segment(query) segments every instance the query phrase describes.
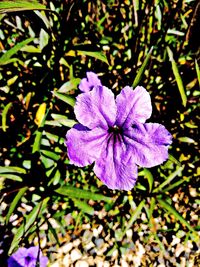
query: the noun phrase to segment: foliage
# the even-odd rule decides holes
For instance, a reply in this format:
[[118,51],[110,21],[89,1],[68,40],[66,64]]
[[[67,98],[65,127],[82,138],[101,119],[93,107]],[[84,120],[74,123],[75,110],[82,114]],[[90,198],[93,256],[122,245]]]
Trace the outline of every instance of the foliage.
[[[31,1],[0,1],[0,9],[2,10],[0,32],[0,101],[1,116],[0,141],[0,175],[1,207],[0,222],[3,235],[0,244],[3,251],[0,255],[0,262],[4,262],[11,253],[19,246],[29,246],[45,239],[45,249],[51,248],[55,249],[63,243],[67,234],[71,236],[80,234],[84,224],[90,224],[92,228],[102,224],[107,232],[113,236],[112,228],[116,228],[115,243],[104,253],[109,257],[111,248],[125,249],[126,232],[130,229],[138,231],[143,223],[149,228],[148,237],[141,242],[149,243],[150,237],[164,249],[161,238],[170,238],[183,230],[182,242],[189,240],[197,244],[198,240],[196,214],[199,203],[196,199],[199,173],[198,160],[199,151],[198,144],[198,108],[200,77],[199,66],[196,14],[199,7],[194,1],[117,1],[57,1],[51,0],[46,6],[40,3],[33,7]],[[154,111],[153,120],[160,122],[173,134],[174,139],[170,151],[171,156],[167,162],[159,167],[148,169],[140,169],[137,184],[131,192],[110,191],[95,177],[91,167],[81,169],[69,164],[64,143],[66,131],[76,123],[73,110],[79,82],[88,69],[100,74],[102,82],[116,93],[126,85],[142,85],[150,92]],[[21,2],[24,6],[1,6]],[[140,238],[135,236],[134,242]],[[49,260],[53,261],[51,254]]]

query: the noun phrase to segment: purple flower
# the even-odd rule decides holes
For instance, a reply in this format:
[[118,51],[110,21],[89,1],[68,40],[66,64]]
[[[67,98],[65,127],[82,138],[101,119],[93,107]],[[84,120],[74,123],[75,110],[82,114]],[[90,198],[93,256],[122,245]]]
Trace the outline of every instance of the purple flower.
[[97,177],[111,189],[130,190],[135,184],[137,177],[137,165],[144,167],[151,167],[163,163],[168,157],[168,147],[172,141],[172,136],[163,125],[156,123],[144,123],[151,116],[152,110],[151,102],[149,93],[142,87],[138,85],[134,90],[127,85],[116,98],[116,100],[111,90],[103,86],[95,86],[92,90],[78,96],[76,104],[74,109],[76,117],[80,124],[78,124],[68,131],[66,137],[66,143],[68,150],[68,155],[71,163],[81,167],[91,164],[95,161],[94,170]]
[[93,89],[93,87],[97,86],[101,86],[102,85],[100,80],[98,78],[97,74],[96,74],[92,72],[88,72],[86,73],[87,77],[88,78],[83,78],[80,83],[79,85],[79,89],[83,92],[88,92]]
[[[39,266],[41,267],[45,267],[47,266],[48,258],[42,255],[41,251],[39,251],[39,247],[37,245],[36,247],[24,248],[20,248],[13,254],[9,257],[8,262],[8,267],[36,267],[37,259],[39,259]],[[38,255],[39,252],[39,257]]]

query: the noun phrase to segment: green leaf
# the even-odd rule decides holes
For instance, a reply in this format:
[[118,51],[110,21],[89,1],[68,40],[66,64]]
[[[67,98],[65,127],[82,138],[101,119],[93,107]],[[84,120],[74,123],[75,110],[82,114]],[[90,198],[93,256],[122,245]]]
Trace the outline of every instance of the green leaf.
[[49,38],[49,34],[43,29],[41,29],[39,36],[39,46],[41,50],[46,46],[48,45]]
[[59,93],[55,91],[52,92],[53,94],[54,95],[61,100],[73,107],[74,107],[75,103],[75,98],[66,94]]
[[169,59],[171,62],[173,73],[175,77],[177,84],[181,97],[183,106],[185,107],[187,102],[187,98],[184,87],[177,65],[173,57],[173,53],[169,47],[167,47],[167,51],[168,53]]
[[167,210],[167,211],[175,216],[175,218],[188,228],[190,231],[195,232],[195,231],[187,221],[175,210],[172,206],[162,199],[158,198],[157,199],[157,200],[162,207]]
[[107,197],[101,194],[93,193],[93,192],[78,188],[69,185],[61,187],[54,191],[57,193],[71,198],[85,199],[90,200],[90,199],[96,201],[96,200],[99,201],[111,202],[113,200],[109,197]]
[[96,59],[100,60],[108,65],[109,65],[106,55],[102,52],[100,51],[91,52],[93,51],[87,51],[77,50],[78,54],[78,55],[82,55],[89,56],[96,58]]
[[39,152],[40,152],[40,148],[43,134],[43,130],[47,115],[48,115],[49,109],[48,109],[45,115],[42,120],[41,125],[38,129],[35,134],[36,135],[35,138],[32,150],[32,153]]
[[189,143],[196,143],[194,142],[196,141],[191,138],[184,136],[186,137],[181,137],[177,138],[180,142]]
[[32,45],[27,45],[22,48],[20,50],[24,52],[33,53],[41,53],[41,49]]
[[133,83],[132,87],[134,88],[138,85],[141,80],[144,73],[146,69],[152,53],[153,52],[153,48],[155,47],[152,46],[147,55],[142,65],[138,71]]
[[75,89],[77,89],[77,87],[79,84],[81,80],[80,78],[74,78],[69,81],[65,83],[59,88],[57,92],[62,93],[67,93],[72,90]]
[[34,224],[36,220],[36,218],[38,218],[40,213],[42,213],[43,209],[46,208],[47,203],[49,199],[48,197],[41,202],[37,204],[29,214],[30,215],[25,216],[25,224],[23,224],[20,226],[15,234],[12,242],[8,253],[9,255],[12,254],[13,250],[17,247],[23,235],[27,235],[30,230],[30,229]]
[[24,187],[22,188],[21,188],[15,197],[10,206],[6,217],[6,224],[8,223],[11,215],[15,209],[19,201],[22,197],[28,188],[29,187]]
[[145,200],[142,200],[138,206],[133,212],[130,219],[127,223],[127,226],[126,227],[122,232],[120,236],[121,241],[123,237],[126,234],[127,230],[131,228],[133,224],[137,219],[141,213],[142,210],[145,204]]
[[72,201],[73,200],[75,206],[79,208],[81,211],[90,215],[94,215],[94,208],[89,205],[85,202],[78,199],[74,199],[73,197]]
[[196,71],[199,84],[200,87],[200,71],[199,66],[197,60],[195,60],[195,67]]
[[17,44],[6,52],[0,57],[0,65],[4,65],[7,64],[7,63],[13,55],[14,55],[26,45],[35,39],[33,38],[29,38]]
[[19,0],[11,1],[13,0],[10,0],[6,1],[1,1],[0,4],[0,13],[11,12],[21,11],[28,10],[41,10],[46,9],[46,6],[42,4],[40,4],[38,0]]
[[149,184],[149,192],[153,191],[152,190],[153,182],[154,181],[152,173],[148,170],[149,169],[144,168],[144,175],[147,179]]
[[169,160],[171,161],[180,167],[181,167],[181,164],[173,155],[169,154]]
[[0,166],[0,174],[7,173],[17,173],[26,174],[26,170],[22,168],[15,166]]
[[163,187],[164,187],[170,183],[176,176],[181,174],[184,168],[183,167],[179,167],[178,169],[177,167],[177,170],[170,174],[165,181],[161,184],[155,189],[154,188],[153,193],[155,193],[161,191]]
[[44,150],[42,150],[40,151],[43,156],[44,154],[44,156],[54,160],[54,161],[58,161],[60,158],[60,156],[54,152],[52,151]]
[[2,174],[0,174],[0,178],[1,177],[8,179],[11,179],[12,180],[21,182],[22,180],[23,179],[19,176],[14,174],[4,173]]
[[6,127],[7,114],[9,110],[12,106],[12,103],[8,103],[4,108],[2,114],[2,128],[5,133],[6,131],[7,125]]

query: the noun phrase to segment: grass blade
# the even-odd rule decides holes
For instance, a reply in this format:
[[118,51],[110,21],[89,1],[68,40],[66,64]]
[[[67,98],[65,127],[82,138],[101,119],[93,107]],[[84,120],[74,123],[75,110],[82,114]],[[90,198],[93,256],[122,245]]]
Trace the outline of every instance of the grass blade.
[[29,43],[35,39],[33,38],[29,38],[17,44],[6,52],[0,57],[0,65],[4,65],[7,64],[7,60],[8,62],[13,55],[14,55],[21,49]]
[[175,210],[172,206],[162,199],[157,198],[157,200],[161,206],[165,209],[171,214],[173,214],[178,221],[179,221],[189,229],[190,231],[195,232],[195,231],[187,221]]
[[184,168],[183,167],[179,167],[179,168],[168,176],[166,180],[155,189],[154,188],[153,193],[156,193],[162,190],[162,188],[169,184],[176,176],[182,172]]
[[199,83],[199,87],[200,85],[200,71],[199,66],[197,60],[195,60],[195,67],[197,74],[198,81]]
[[29,187],[24,187],[22,188],[21,188],[15,197],[10,206],[6,217],[6,224],[8,223],[11,215],[15,209],[19,201],[22,197],[28,188]]
[[9,110],[12,106],[12,103],[8,103],[4,108],[2,114],[2,128],[5,133],[6,131],[7,125],[6,127],[7,114]]
[[177,65],[173,57],[173,53],[169,47],[167,47],[167,51],[168,53],[169,59],[171,62],[173,73],[175,77],[177,84],[181,97],[183,106],[185,107],[187,102],[187,98],[184,87]]
[[137,74],[134,80],[132,87],[134,88],[139,84],[140,80],[141,80],[146,68],[149,61],[152,53],[153,51],[153,46],[152,46],[147,55],[142,65],[137,73]]

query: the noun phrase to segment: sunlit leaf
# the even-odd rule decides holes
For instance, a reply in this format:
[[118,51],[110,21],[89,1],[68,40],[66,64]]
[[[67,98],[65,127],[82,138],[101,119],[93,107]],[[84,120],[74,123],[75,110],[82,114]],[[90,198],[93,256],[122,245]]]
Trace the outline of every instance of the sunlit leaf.
[[29,187],[24,187],[22,188],[21,188],[15,197],[10,205],[6,218],[6,225],[9,221],[10,217],[15,209],[19,201],[27,190],[28,188]]
[[39,46],[41,50],[46,46],[48,45],[49,35],[44,29],[41,29],[39,36]]
[[197,60],[195,60],[195,67],[196,71],[199,84],[200,87],[200,70]]
[[7,125],[6,127],[7,115],[9,110],[12,106],[12,103],[8,103],[4,108],[2,114],[2,128],[5,133],[6,131]]
[[66,93],[73,89],[77,89],[77,87],[81,80],[80,78],[74,78],[67,82],[62,85],[57,92],[62,93]]
[[194,141],[192,138],[184,136],[185,137],[181,137],[177,138],[180,142],[189,143],[195,143],[195,139]]
[[42,4],[40,4],[38,0],[5,0],[0,2],[0,13],[10,12],[14,12],[28,10],[35,10],[46,9],[46,6]]
[[40,152],[41,140],[42,142],[43,129],[47,115],[48,115],[49,110],[48,109],[45,115],[42,120],[40,127],[38,129],[35,133],[35,138],[32,149],[32,153],[39,152]]
[[105,196],[101,194],[93,193],[93,192],[78,188],[69,185],[61,187],[54,191],[57,193],[71,198],[74,198],[87,199],[109,202],[113,201],[111,199],[111,198]]
[[152,173],[148,170],[149,169],[144,168],[144,175],[147,179],[149,184],[149,192],[153,191],[152,190],[153,182],[154,181]]
[[77,50],[78,55],[82,55],[94,57],[94,58],[102,61],[103,62],[104,62],[109,65],[106,55],[102,52],[100,51],[93,52],[89,51],[85,51]]
[[177,175],[181,175],[182,172],[184,168],[183,167],[179,167],[175,170],[177,171],[172,172],[163,183],[161,183],[158,187],[153,190],[153,194],[154,193],[161,191],[163,187],[164,187],[170,183]]
[[29,38],[25,40],[19,43],[18,43],[13,47],[4,53],[0,58],[0,65],[4,65],[7,64],[7,63],[13,55],[14,55],[25,46],[29,43],[35,39],[33,38]]
[[0,176],[1,177],[15,181],[22,182],[22,179],[19,175],[7,173],[1,173]]
[[94,215],[94,208],[89,205],[84,201],[80,201],[82,200],[72,198],[73,201],[75,206],[79,208],[81,211],[90,215]]
[[14,166],[0,166],[0,174],[7,173],[17,173],[26,174],[26,170],[20,167]]
[[44,118],[46,110],[46,103],[42,103],[39,107],[36,113],[36,116],[34,122],[40,127]]
[[149,62],[151,55],[153,51],[153,46],[152,46],[147,55],[142,65],[138,71],[133,83],[132,87],[135,88],[140,82],[147,67],[147,65]]
[[75,104],[75,98],[69,95],[61,93],[54,91],[52,92],[53,94],[54,95],[61,100],[73,107]]
[[169,59],[171,62],[173,73],[175,77],[177,84],[181,97],[183,105],[184,106],[186,106],[187,100],[187,98],[184,87],[181,76],[180,76],[178,68],[176,63],[173,57],[173,53],[169,47],[167,47],[167,51],[168,53]]

